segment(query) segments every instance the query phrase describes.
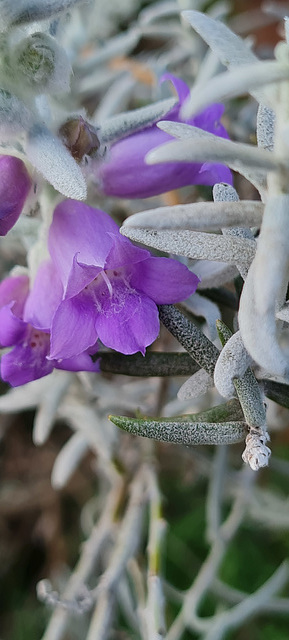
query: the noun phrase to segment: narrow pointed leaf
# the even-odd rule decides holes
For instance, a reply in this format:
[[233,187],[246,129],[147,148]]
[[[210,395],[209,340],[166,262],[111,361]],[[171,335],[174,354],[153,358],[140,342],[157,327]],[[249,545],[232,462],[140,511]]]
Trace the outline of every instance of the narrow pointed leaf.
[[199,365],[193,360],[189,354],[185,353],[175,353],[171,352],[167,353],[153,352],[147,351],[144,358],[141,354],[137,354],[130,356],[115,353],[98,352],[96,357],[100,358],[100,371],[133,376],[143,377],[156,376],[182,376],[191,375],[199,369]]
[[164,325],[188,352],[191,356],[209,375],[213,375],[216,362],[219,355],[219,351],[211,341],[185,316],[174,305],[160,305],[159,310],[160,320]]
[[170,442],[176,444],[182,444],[187,446],[198,445],[212,445],[231,444],[243,441],[247,433],[245,422],[231,422],[217,423],[195,422],[196,423],[174,421],[174,417],[168,421],[158,421],[151,419],[140,420],[121,416],[109,416],[109,419],[117,426],[131,434],[150,438],[164,442]]
[[190,231],[172,231],[170,230],[158,231],[147,229],[137,229],[125,226],[121,228],[121,233],[130,239],[165,252],[171,253],[188,257],[194,259],[201,259],[225,262],[235,264],[242,262],[251,262],[254,257],[256,249],[255,241],[239,238],[235,238],[206,233]]
[[131,111],[114,116],[103,122],[100,132],[101,141],[104,143],[112,142],[125,137],[141,129],[154,123],[168,113],[176,103],[176,101],[173,97],[147,106]]
[[239,202],[200,202],[189,204],[178,205],[170,207],[162,207],[141,212],[128,217],[124,223],[123,228],[133,227],[138,228],[194,230],[218,230],[222,227],[232,227],[241,225],[245,227],[260,226],[264,209],[264,204],[260,202],[243,200]]

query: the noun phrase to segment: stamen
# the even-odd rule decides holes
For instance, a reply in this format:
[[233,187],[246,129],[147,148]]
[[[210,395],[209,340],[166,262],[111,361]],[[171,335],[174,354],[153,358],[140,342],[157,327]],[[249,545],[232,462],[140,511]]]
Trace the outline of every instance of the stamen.
[[112,298],[113,292],[113,291],[111,283],[105,271],[101,271],[100,275],[102,276],[107,286],[110,295]]

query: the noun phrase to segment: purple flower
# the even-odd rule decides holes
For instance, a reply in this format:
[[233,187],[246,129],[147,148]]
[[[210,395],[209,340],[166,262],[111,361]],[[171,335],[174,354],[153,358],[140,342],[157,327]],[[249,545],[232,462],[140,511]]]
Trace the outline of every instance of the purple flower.
[[[115,222],[106,213],[74,200],[66,200],[56,207],[49,235],[49,248],[53,265],[49,266],[56,271],[58,277],[53,277],[54,284],[59,279],[63,291],[62,302],[53,304],[55,309],[51,323],[45,312],[45,295],[41,289],[41,273],[27,301],[25,320],[31,319],[38,328],[51,327],[51,347],[50,358],[54,360],[72,358],[93,347],[98,339],[106,346],[125,354],[130,354],[140,351],[144,354],[145,348],[155,340],[159,332],[159,320],[157,304],[178,302],[195,292],[199,279],[182,264],[172,259],[151,256],[149,251],[136,247],[121,235]],[[55,284],[59,291],[54,295],[59,296],[60,285]]]
[[[89,353],[81,353],[76,357],[60,361],[47,358],[50,348],[50,333],[48,329],[38,327],[36,322],[34,326],[24,320],[25,308],[26,304],[29,299],[29,278],[26,275],[6,278],[0,285],[0,343],[2,347],[14,347],[11,351],[3,355],[1,359],[1,376],[4,381],[8,382],[13,386],[18,386],[47,375],[55,368],[76,371],[82,370],[99,371],[98,363],[93,363]],[[54,295],[51,278],[55,275],[51,263],[44,263],[40,270],[36,280],[35,287],[39,292],[39,281],[42,280],[42,292],[39,303],[39,315],[42,319],[42,324],[49,323],[54,312],[59,292],[59,283],[56,282],[56,293]],[[49,282],[49,288],[45,287]],[[44,312],[44,300],[46,300]]]
[[0,159],[0,236],[6,235],[16,222],[21,213],[25,201],[31,186],[31,180],[24,164],[18,157],[2,155]]
[[[212,185],[218,182],[224,182],[232,184],[232,176],[230,170],[223,165],[206,162],[202,164],[173,162],[168,164],[162,163],[152,166],[145,164],[145,156],[151,150],[173,139],[170,135],[161,130],[154,124],[113,144],[108,151],[105,160],[97,163],[95,173],[101,191],[106,195],[127,198],[145,198],[157,195],[174,189],[193,184]],[[225,107],[221,104],[213,104],[196,116],[185,121],[181,119],[180,114],[181,107],[189,93],[189,89],[185,82],[169,74],[165,74],[161,80],[171,80],[178,94],[179,101],[163,120],[182,122],[193,125],[223,138],[228,138],[228,134],[220,121]]]

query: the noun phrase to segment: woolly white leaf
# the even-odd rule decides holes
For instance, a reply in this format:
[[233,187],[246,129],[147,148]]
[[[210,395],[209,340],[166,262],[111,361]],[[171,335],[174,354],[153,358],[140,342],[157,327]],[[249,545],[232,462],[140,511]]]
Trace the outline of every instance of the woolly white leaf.
[[[223,207],[225,202],[229,202],[231,205],[233,201],[236,207],[236,201],[239,201],[238,195],[234,188],[230,185],[220,183],[213,186],[213,194],[214,202],[217,203],[223,202]],[[244,220],[245,227],[237,227],[234,229],[223,228],[222,231],[224,235],[227,235],[254,240],[254,236],[250,229],[245,228],[254,225],[246,224]],[[247,276],[248,271],[250,264],[250,260],[247,264],[241,263],[237,266],[240,273],[244,280]],[[239,203],[239,205],[243,203]]]
[[[229,68],[239,67],[243,65],[250,66],[257,63],[258,59],[255,55],[249,48],[245,41],[233,32],[221,22],[213,19],[208,16],[197,11],[185,11],[181,14],[184,19],[188,21],[191,25],[207,43],[215,54],[219,58],[223,65]],[[272,91],[265,87],[257,91],[253,85],[251,93],[258,101],[266,103],[271,102],[272,96]]]
[[[227,71],[214,77],[207,85],[201,88],[193,88],[188,99],[185,101],[181,110],[181,117],[186,119],[199,112],[210,104],[239,96],[245,93],[253,91],[254,87],[260,87],[281,81],[289,78],[289,66],[281,62],[271,61],[246,65],[233,71]],[[274,106],[274,99],[270,100],[264,96],[267,106]]]
[[197,11],[183,11],[181,15],[197,32],[207,43],[214,52],[220,59],[222,64],[229,67],[255,63],[258,59],[250,49],[244,40],[234,33],[226,26],[222,23],[204,14]]
[[257,138],[258,146],[270,151],[273,151],[274,143],[275,112],[271,109],[260,103],[258,110],[257,117]]
[[194,315],[203,317],[206,321],[208,331],[204,333],[206,333],[212,342],[217,336],[216,321],[220,318],[221,314],[219,308],[215,303],[208,299],[196,293],[188,299],[184,304]]
[[121,233],[133,240],[155,248],[159,250],[196,259],[216,260],[235,264],[239,262],[252,260],[255,253],[255,241],[236,238],[226,237],[214,234],[189,231],[157,231],[144,229],[136,229],[128,227],[122,227]]
[[35,118],[33,113],[29,110],[23,102],[9,92],[2,89],[0,89],[0,131],[2,140],[9,140],[11,135],[21,134],[29,129],[32,125]]
[[251,364],[252,360],[245,348],[239,330],[230,338],[223,348],[218,359],[215,367],[214,378],[215,385],[220,395],[226,398],[231,398],[236,395],[233,380],[238,377],[239,378],[243,376],[248,368]]
[[260,235],[255,259],[251,267],[241,296],[239,318],[240,328],[246,348],[259,365],[265,368],[272,374],[288,377],[289,373],[289,357],[280,347],[278,340],[278,328],[275,318],[276,310],[283,306],[287,288],[289,273],[288,235],[288,217],[289,195],[280,195],[271,197],[266,204],[263,223]]
[[55,372],[54,371],[51,375],[10,390],[4,395],[0,396],[0,411],[4,413],[13,413],[37,407],[42,399],[49,390],[51,383],[51,378]]
[[271,171],[277,168],[279,163],[278,159],[272,154],[260,148],[251,145],[225,140],[215,136],[215,141],[212,145],[212,140],[203,138],[199,140],[197,145],[192,144],[191,140],[186,140],[169,142],[162,145],[149,152],[145,158],[146,163],[151,165],[160,163],[181,162],[216,162],[226,164],[231,168],[241,173],[245,171],[250,167]]
[[214,202],[222,202],[224,207],[224,202],[239,202],[239,197],[237,192],[234,187],[228,184],[224,183],[216,183],[213,187],[213,196]]
[[139,28],[135,27],[128,31],[112,38],[103,43],[101,47],[94,54],[88,58],[82,59],[75,64],[75,68],[80,71],[87,73],[94,70],[97,65],[102,65],[114,57],[126,54],[136,46],[141,36],[141,32]]
[[276,314],[276,317],[281,320],[286,322],[289,323],[289,306],[288,301],[285,306],[280,309]]
[[167,207],[161,207],[135,214],[127,218],[124,224],[124,228],[130,227],[137,228],[170,229],[205,230],[217,230],[223,227],[233,227],[241,224],[248,227],[261,225],[264,206],[261,202],[251,201],[242,201],[237,203],[229,202],[203,202]]
[[135,132],[136,131],[152,124],[167,114],[177,102],[173,97],[141,108],[114,116],[103,123],[99,134],[102,142],[104,143],[111,142],[117,139],[123,138]]
[[7,0],[0,0],[0,31],[6,31],[11,25],[19,25],[46,19],[61,12],[71,9],[74,5],[84,3],[86,0],[19,0],[15,1]]
[[179,16],[179,8],[177,2],[168,0],[169,1],[159,3],[155,3],[155,5],[149,6],[142,10],[139,16],[139,21],[141,25],[149,24],[154,21],[164,17],[165,18],[173,16]]
[[93,121],[99,126],[109,118],[120,111],[126,108],[137,83],[137,79],[132,76],[128,75],[116,79],[107,90],[99,104],[94,116]]
[[[253,261],[248,273],[246,281],[244,285],[240,301],[239,316],[239,324],[242,337],[245,346],[247,350],[256,362],[267,371],[274,375],[281,376],[288,380],[289,378],[289,360],[280,347],[278,340],[278,335],[275,317],[275,295],[271,300],[267,300],[268,305],[265,313],[261,313],[259,308],[256,304],[255,279],[255,261]],[[264,286],[266,292],[266,283],[264,278],[258,285],[261,287]]]
[[256,304],[260,314],[272,313],[274,309],[279,308],[283,305],[288,282],[289,260],[288,245],[289,241],[288,224],[289,195],[270,196],[265,208],[263,222],[258,242],[258,248],[256,253],[255,266],[254,286],[256,298]]
[[65,445],[63,446],[56,459],[52,470],[51,483],[54,489],[61,489],[66,485],[77,468],[81,460],[89,449],[89,446],[86,437],[79,433],[74,433]]
[[114,432],[111,428],[108,421],[104,428],[103,420],[100,419],[96,412],[90,407],[85,406],[71,399],[59,407],[58,415],[67,421],[71,428],[80,433],[85,437],[91,449],[97,452],[100,456],[106,460],[110,459],[112,443],[113,443]]
[[212,378],[208,373],[201,369],[190,377],[182,386],[179,390],[178,395],[179,400],[187,400],[191,398],[195,398],[206,393],[208,389],[214,386],[214,382]]
[[26,154],[31,163],[47,180],[58,191],[67,197],[82,200],[86,198],[86,184],[83,175],[79,166],[59,139],[52,134],[44,125],[34,125],[29,132],[26,147]]
[[[161,121],[156,124],[160,129],[179,139],[184,140],[199,138],[210,141],[212,145],[219,144],[220,138],[215,135],[193,126],[182,123],[177,123],[169,121]],[[261,193],[265,192],[267,186],[266,181],[266,175],[263,171],[248,169],[246,164],[240,166],[240,163],[234,161],[234,153],[229,164],[230,168],[239,172],[256,187],[257,190]]]
[[203,260],[199,260],[194,263],[193,268],[193,272],[202,280],[198,285],[198,290],[215,287],[214,288],[219,287],[228,282],[231,282],[238,274],[237,268],[233,265],[224,264],[220,262],[211,261]]
[[33,440],[36,445],[41,445],[46,441],[49,436],[54,424],[58,407],[63,397],[67,391],[74,375],[69,372],[59,371],[54,371],[55,375],[51,379],[51,383],[44,398],[40,403],[39,408],[36,414],[33,427]]

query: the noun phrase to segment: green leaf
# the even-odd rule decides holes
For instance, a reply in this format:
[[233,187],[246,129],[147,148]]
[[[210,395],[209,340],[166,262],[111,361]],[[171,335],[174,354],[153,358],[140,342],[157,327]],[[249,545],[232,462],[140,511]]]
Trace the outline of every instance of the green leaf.
[[95,355],[100,359],[100,365],[101,371],[106,372],[135,376],[147,377],[152,376],[191,376],[201,367],[193,360],[189,354],[185,353],[170,353],[150,352],[148,351],[144,357],[140,354],[136,354],[128,356],[114,352],[99,352]]
[[191,420],[192,416],[188,416],[173,418],[160,419],[148,418],[144,419],[134,418],[130,418],[123,416],[109,416],[109,419],[117,426],[131,434],[151,438],[159,441],[187,445],[185,446],[198,445],[213,445],[232,444],[238,442],[243,441],[247,434],[246,424],[242,421],[210,422],[199,421]]

